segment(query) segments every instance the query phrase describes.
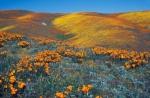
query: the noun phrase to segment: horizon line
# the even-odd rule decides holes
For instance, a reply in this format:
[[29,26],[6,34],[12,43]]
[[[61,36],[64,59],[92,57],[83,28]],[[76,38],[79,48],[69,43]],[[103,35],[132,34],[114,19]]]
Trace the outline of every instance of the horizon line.
[[137,10],[123,11],[109,12],[105,12],[95,11],[71,11],[65,12],[61,11],[63,12],[59,11],[54,12],[52,11],[39,11],[35,10],[21,9],[0,9],[0,11],[25,11],[39,13],[73,13],[86,12],[92,12],[106,14],[115,14],[124,13],[137,12],[143,12],[150,11],[150,9],[148,10]]

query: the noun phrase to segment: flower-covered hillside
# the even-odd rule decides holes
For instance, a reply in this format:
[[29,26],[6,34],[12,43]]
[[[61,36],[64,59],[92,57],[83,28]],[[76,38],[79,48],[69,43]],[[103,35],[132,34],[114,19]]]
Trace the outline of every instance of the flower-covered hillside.
[[83,48],[71,45],[65,42],[45,38],[38,40],[32,37],[29,37],[21,33],[1,32],[0,34],[1,38],[0,57],[0,97],[3,98],[117,98],[128,98],[126,97],[135,98],[147,98],[150,96],[149,91],[149,80],[150,72],[149,74],[150,66],[150,51],[141,52],[130,50],[115,49],[109,48],[99,47]]

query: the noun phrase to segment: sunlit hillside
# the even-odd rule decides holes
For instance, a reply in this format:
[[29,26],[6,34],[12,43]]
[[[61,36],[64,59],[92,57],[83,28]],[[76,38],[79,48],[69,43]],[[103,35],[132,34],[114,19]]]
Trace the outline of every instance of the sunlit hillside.
[[150,11],[144,11],[140,12],[135,12],[123,13],[117,16],[120,18],[122,18],[137,24],[144,27],[148,29],[150,29]]
[[117,18],[117,16],[106,15],[104,14],[86,13],[72,13],[74,14],[69,14],[55,19],[53,22],[53,23],[56,27],[56,28],[67,32],[67,34],[74,34],[74,37],[69,41],[72,41],[74,45],[91,46],[99,45],[102,46],[114,48],[125,48],[136,49],[142,47],[143,47],[141,43],[143,43],[141,39],[144,35],[144,33],[141,37],[141,33],[143,33],[143,28],[137,28],[137,25],[129,21],[127,21],[124,19]]

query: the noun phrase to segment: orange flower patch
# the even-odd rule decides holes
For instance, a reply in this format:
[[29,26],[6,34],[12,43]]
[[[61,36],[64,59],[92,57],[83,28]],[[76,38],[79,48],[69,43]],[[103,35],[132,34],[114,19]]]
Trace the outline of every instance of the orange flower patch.
[[66,98],[66,95],[62,92],[56,92],[56,95],[55,93],[56,98]]
[[12,84],[16,82],[16,77],[14,76],[10,76],[9,78],[9,82]]
[[20,82],[19,80],[18,84],[18,88],[23,89],[25,88],[26,84],[24,82]]
[[29,46],[30,45],[29,42],[25,41],[20,41],[18,44],[18,46],[20,46],[24,48],[25,47]]
[[89,84],[90,85],[83,85],[81,89],[81,91],[85,94],[87,94],[93,87],[93,86]]
[[102,98],[102,96],[97,96],[94,98]]
[[150,52],[143,52],[129,51],[125,50],[113,49],[108,49],[100,47],[96,47],[92,49],[93,53],[97,55],[109,55],[113,58],[120,59],[124,59],[128,61],[124,63],[125,68],[129,69],[130,68],[134,68],[141,65],[149,63],[148,62],[149,57],[150,59]]
[[61,55],[58,55],[60,54],[54,51],[48,50],[44,50],[46,51],[38,52],[35,57],[35,59],[34,57],[35,62],[43,62],[47,63],[54,62],[59,62],[61,59]]

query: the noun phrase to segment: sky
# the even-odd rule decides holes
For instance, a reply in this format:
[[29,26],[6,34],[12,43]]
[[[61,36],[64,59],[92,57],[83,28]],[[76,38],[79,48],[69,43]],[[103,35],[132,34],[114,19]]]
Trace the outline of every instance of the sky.
[[52,12],[57,13],[61,12],[65,13],[72,12],[93,12],[110,13],[117,13],[121,12],[136,11],[150,10],[150,0],[0,0],[0,10],[26,10],[38,12]]

